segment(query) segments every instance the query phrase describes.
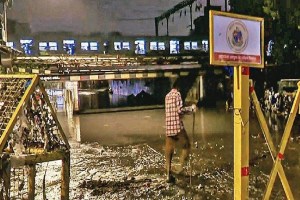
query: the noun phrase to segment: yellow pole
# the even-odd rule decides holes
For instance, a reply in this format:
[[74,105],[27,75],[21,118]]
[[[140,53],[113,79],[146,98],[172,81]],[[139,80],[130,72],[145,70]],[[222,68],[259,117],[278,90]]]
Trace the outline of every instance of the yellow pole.
[[248,199],[249,195],[249,133],[249,104],[250,106],[249,97],[249,67],[236,66],[234,69],[234,200],[241,200]]
[[[35,88],[38,83],[39,79],[38,75],[33,75],[35,76],[19,76],[19,78],[23,78],[25,77],[32,78],[30,85],[29,85],[18,104],[7,125],[0,138],[0,152],[2,152],[9,136],[11,133],[14,127],[17,120],[17,118],[20,113],[24,102],[27,103],[27,102],[30,97],[30,96],[35,89]],[[0,78],[14,78],[12,77],[18,78],[18,76],[14,75],[10,75],[4,76],[6,75],[0,75]]]

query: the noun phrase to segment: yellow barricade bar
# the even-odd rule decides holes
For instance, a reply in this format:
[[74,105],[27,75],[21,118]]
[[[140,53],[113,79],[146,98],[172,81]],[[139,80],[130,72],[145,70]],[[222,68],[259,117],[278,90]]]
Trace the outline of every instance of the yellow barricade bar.
[[289,200],[293,200],[294,198],[289,184],[284,171],[281,161],[283,158],[285,148],[287,144],[287,141],[290,135],[291,128],[293,124],[295,118],[295,114],[299,104],[299,82],[298,85],[298,89],[296,97],[285,129],[280,147],[279,153],[277,155],[276,149],[274,144],[266,121],[262,111],[257,97],[254,88],[253,84],[251,79],[250,84],[250,96],[255,108],[256,114],[259,122],[266,141],[272,158],[274,163],[270,178],[264,197],[265,200],[269,199],[275,180],[277,173],[278,173],[283,187],[286,195]]

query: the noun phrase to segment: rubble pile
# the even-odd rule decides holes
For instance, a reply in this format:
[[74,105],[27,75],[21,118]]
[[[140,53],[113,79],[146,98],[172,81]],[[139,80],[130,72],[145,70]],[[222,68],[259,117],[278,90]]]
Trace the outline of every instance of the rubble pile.
[[[119,146],[103,146],[97,143],[87,144],[72,144],[71,153],[71,169],[70,192],[70,199],[131,199],[233,199],[233,167],[232,163],[224,161],[222,157],[212,156],[225,148],[223,144],[219,145],[214,144],[202,145],[198,150],[194,150],[192,156],[192,175],[190,175],[190,166],[188,165],[183,175],[176,175],[176,184],[169,184],[165,182],[166,178],[164,164],[165,166],[164,154],[154,149],[146,144]],[[42,199],[43,195],[51,199],[60,199],[60,173],[61,161],[55,161],[39,165],[36,179],[38,187],[36,193],[36,199]],[[261,147],[256,153],[256,157],[252,158],[250,162],[252,171],[251,170],[249,191],[251,199],[261,199],[268,179],[268,175],[256,167],[269,158],[264,151],[265,147]],[[283,190],[275,191],[271,198],[278,199],[284,199],[285,195]],[[211,155],[207,154],[209,148],[214,153]],[[179,155],[175,154],[175,163],[178,156]]]

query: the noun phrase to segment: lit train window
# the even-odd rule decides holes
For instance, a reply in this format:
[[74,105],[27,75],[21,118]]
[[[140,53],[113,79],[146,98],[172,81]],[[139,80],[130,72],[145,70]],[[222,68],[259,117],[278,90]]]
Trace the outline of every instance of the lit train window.
[[181,51],[178,50],[180,49],[179,42],[178,40],[171,40],[170,43],[170,54],[177,54]]
[[146,53],[145,48],[145,41],[143,40],[136,40],[135,43],[136,47],[135,45],[135,53],[138,54],[145,54]]
[[158,50],[157,42],[150,42],[150,50]]
[[184,42],[184,50],[191,50],[191,42]]
[[75,51],[75,40],[63,40],[63,46],[64,50],[68,53],[66,54],[73,55],[74,55]]
[[42,51],[50,51],[48,50],[53,51],[57,51],[57,43],[55,42],[39,42],[39,50]]
[[21,47],[26,55],[31,55],[32,53],[33,40],[29,39],[22,39],[20,40],[21,46]]
[[192,50],[198,50],[199,49],[198,42],[191,42]]
[[70,44],[75,45],[75,40],[63,40],[63,44]]
[[50,48],[48,48],[48,43],[46,42],[39,42],[39,50],[42,51],[46,51]]
[[87,50],[85,51],[89,50],[89,43],[87,42],[81,42],[81,50]]
[[87,51],[91,50],[89,51],[97,51],[98,49],[98,43],[96,42],[81,42],[81,50]]
[[158,50],[165,50],[165,43],[163,42],[158,42]]
[[14,47],[14,42],[6,42],[6,46],[9,47],[14,48],[15,46]]
[[165,50],[165,43],[163,42],[158,42],[152,41],[154,42],[150,42],[150,50]]
[[98,46],[98,42],[90,42],[90,50],[93,51],[98,51],[99,47]]
[[130,50],[130,46],[129,42],[123,42],[122,45],[122,49],[129,50]]
[[22,44],[32,44],[33,42],[33,40],[29,39],[21,39],[20,42]]
[[204,51],[208,51],[208,40],[202,40],[202,48]]
[[122,49],[121,44],[121,42],[114,42],[114,49],[117,51]]
[[58,49],[58,47],[57,42],[50,42],[48,43],[49,47],[49,50],[52,51],[57,51]]

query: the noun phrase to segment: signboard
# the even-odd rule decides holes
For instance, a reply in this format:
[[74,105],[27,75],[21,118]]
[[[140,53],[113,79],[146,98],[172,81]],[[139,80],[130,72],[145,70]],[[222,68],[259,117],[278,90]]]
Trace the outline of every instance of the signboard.
[[264,22],[263,18],[253,17],[249,16],[217,11],[210,11],[210,65],[226,65],[224,66],[233,65],[231,66],[241,65],[251,67],[264,68]]

